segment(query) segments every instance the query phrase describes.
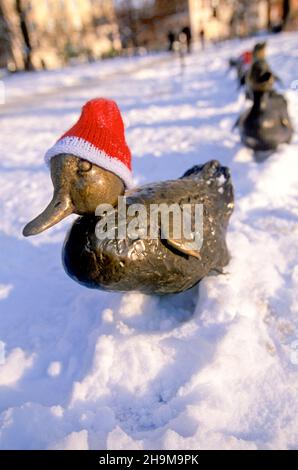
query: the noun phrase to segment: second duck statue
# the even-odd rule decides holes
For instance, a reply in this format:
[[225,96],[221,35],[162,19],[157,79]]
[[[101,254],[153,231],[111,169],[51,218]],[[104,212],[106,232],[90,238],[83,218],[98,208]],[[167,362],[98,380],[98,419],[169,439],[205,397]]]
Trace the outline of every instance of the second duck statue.
[[254,150],[261,157],[261,152],[271,152],[277,149],[280,144],[286,143],[290,143],[293,133],[293,129],[288,112],[287,103],[286,99],[280,94],[273,90],[274,81],[277,77],[273,73],[265,59],[261,58],[255,60],[246,76],[246,82],[249,96],[253,99],[253,105],[240,116],[236,124],[239,128],[242,142],[248,147]]
[[[75,280],[88,287],[114,291],[138,290],[147,293],[163,294],[180,292],[192,287],[211,271],[221,272],[229,260],[225,237],[227,227],[233,208],[233,190],[229,170],[213,160],[203,165],[198,165],[190,169],[179,179],[150,184],[133,189],[131,167],[131,155],[125,140],[123,120],[115,102],[102,98],[92,100],[85,104],[78,122],[55,143],[45,156],[50,166],[54,190],[53,199],[45,210],[25,227],[23,232],[25,236],[35,235],[49,228],[70,214],[75,213],[81,216],[74,222],[66,239],[63,250],[63,261],[66,272]],[[123,195],[126,199],[126,206],[150,211],[152,206],[175,205],[181,208],[185,205],[202,207],[202,242],[198,249],[184,235],[174,236],[173,229],[166,233],[158,217],[157,237],[145,236],[139,231],[137,236],[115,236],[123,229],[119,214],[119,200]],[[104,220],[112,220],[113,236],[98,236],[97,225]],[[98,213],[98,207],[107,207],[106,215],[114,209],[113,218],[105,219],[102,212]],[[145,228],[151,229],[152,220],[148,217],[145,222]],[[132,219],[130,214],[124,224],[129,225]],[[194,222],[192,214],[190,223]]]

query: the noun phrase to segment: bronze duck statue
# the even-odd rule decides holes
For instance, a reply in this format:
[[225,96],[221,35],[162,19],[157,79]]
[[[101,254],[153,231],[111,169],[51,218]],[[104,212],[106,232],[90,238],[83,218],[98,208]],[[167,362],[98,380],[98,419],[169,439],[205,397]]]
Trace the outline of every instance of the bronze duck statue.
[[[130,153],[125,141],[123,122],[116,103],[110,100],[97,99],[89,102],[84,106],[79,121],[46,153],[46,159],[49,163],[54,190],[53,199],[45,210],[35,219],[26,225],[23,231],[24,236],[36,235],[57,223],[71,213],[81,215],[73,224],[66,238],[63,249],[63,262],[65,270],[73,279],[87,287],[115,291],[137,290],[149,294],[164,294],[181,292],[192,287],[211,271],[221,272],[230,260],[225,238],[227,226],[234,206],[233,189],[229,170],[214,160],[202,165],[194,166],[179,179],[159,182],[132,189],[130,169]],[[202,242],[198,250],[184,236],[174,237],[172,231],[164,234],[158,217],[157,237],[141,236],[119,238],[115,235],[120,229],[119,198],[125,196],[126,207],[141,206],[150,211],[151,205],[202,205]],[[98,215],[98,207],[113,207],[112,228],[116,228],[113,236],[98,237],[97,224],[103,221],[103,214]],[[150,228],[151,218],[145,220],[146,228]],[[133,218],[130,214],[125,223],[129,224]]]
[[249,94],[253,101],[252,106],[244,112],[238,119],[235,125],[239,128],[241,139],[244,145],[252,149],[256,152],[271,152],[277,149],[280,144],[286,143],[290,143],[293,132],[293,127],[288,113],[287,102],[285,98],[274,90],[273,87],[276,77],[273,73],[268,64],[264,59],[260,59],[254,62],[247,76],[247,83]]
[[264,92],[271,90],[276,80],[280,80],[273,72],[266,58],[266,42],[261,43],[257,43],[254,47],[252,55],[252,62],[250,66],[245,75],[246,96],[252,100],[253,100],[254,94],[255,91]]
[[[242,52],[240,56],[236,58],[232,58],[228,61],[231,68],[236,68],[237,78],[239,89],[247,84],[247,76],[251,68],[252,64],[256,61],[261,60],[265,60],[266,54],[266,42],[260,42],[256,43],[252,50],[247,50]],[[246,94],[248,97],[248,91],[246,88]]]

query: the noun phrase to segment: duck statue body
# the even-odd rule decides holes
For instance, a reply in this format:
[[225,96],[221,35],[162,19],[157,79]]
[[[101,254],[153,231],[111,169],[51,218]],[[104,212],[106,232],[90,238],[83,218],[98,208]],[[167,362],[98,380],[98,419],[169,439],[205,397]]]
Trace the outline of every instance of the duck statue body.
[[[88,103],[84,107],[79,123],[58,141],[47,155],[51,169],[51,175],[54,188],[53,199],[43,213],[27,225],[23,232],[25,236],[36,235],[55,224],[71,213],[81,215],[74,222],[66,238],[63,249],[63,263],[66,271],[73,279],[87,287],[96,288],[112,291],[123,291],[136,290],[150,294],[164,294],[180,292],[192,287],[212,270],[221,272],[223,267],[227,265],[229,258],[225,237],[227,227],[234,203],[233,190],[229,170],[214,160],[202,165],[197,165],[189,170],[179,179],[155,183],[132,189],[129,179],[129,172],[116,162],[105,159],[109,140],[105,140],[99,154],[87,155],[86,151],[73,147],[70,153],[70,146],[77,143],[76,139],[84,140],[78,129],[88,114],[96,108],[97,122],[105,123],[102,128],[97,130],[97,135],[105,132],[107,123],[112,122],[113,127],[121,115],[115,103],[108,100],[98,99]],[[118,233],[120,224],[119,211],[119,199],[124,200],[123,196],[127,207],[141,207],[150,213],[150,208],[155,205],[165,204],[169,206],[198,205],[202,208],[202,242],[199,249],[195,249],[184,236],[174,237],[172,232],[165,234],[158,218],[157,237],[148,237],[151,221],[150,217],[145,219],[145,225],[148,229],[147,236],[119,237],[114,235]],[[113,208],[114,236],[98,236],[97,227],[103,220],[104,215],[98,215],[97,211],[103,204]],[[133,218],[130,213],[125,222],[127,226]],[[122,140],[122,148],[127,152],[126,144]],[[63,146],[68,152],[62,153]],[[99,109],[102,117],[97,117]],[[116,152],[116,146],[111,149]]]
[[288,112],[287,103],[284,97],[272,90],[268,92],[253,92],[253,104],[250,109],[244,112],[238,121],[238,126],[243,144],[256,152],[261,151],[275,151],[279,145],[285,143],[290,143],[293,135],[293,129]]

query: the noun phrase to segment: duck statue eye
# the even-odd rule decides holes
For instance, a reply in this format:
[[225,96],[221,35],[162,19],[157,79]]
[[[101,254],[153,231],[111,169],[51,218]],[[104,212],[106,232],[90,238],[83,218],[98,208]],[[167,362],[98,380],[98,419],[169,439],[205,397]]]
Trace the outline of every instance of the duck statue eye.
[[83,173],[86,172],[90,171],[92,167],[92,163],[88,161],[84,160],[80,160],[78,164],[78,171]]

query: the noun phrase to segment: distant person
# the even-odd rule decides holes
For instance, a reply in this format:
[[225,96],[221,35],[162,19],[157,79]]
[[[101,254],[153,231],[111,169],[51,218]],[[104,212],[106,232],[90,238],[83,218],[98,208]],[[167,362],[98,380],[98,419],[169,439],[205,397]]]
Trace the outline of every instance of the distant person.
[[173,51],[174,51],[175,34],[171,29],[168,33],[168,50],[172,52]]
[[181,74],[183,74],[185,66],[185,55],[187,54],[188,50],[187,37],[185,33],[181,31],[178,37],[178,41],[176,42],[175,43],[174,47],[179,53],[181,69]]
[[205,48],[205,33],[204,28],[201,28],[199,33],[200,39],[201,49],[204,50]]
[[43,58],[41,58],[40,63],[42,70],[47,70],[46,62],[45,62]]
[[181,33],[185,34],[187,47],[187,52],[190,53],[191,51],[192,36],[190,27],[188,26],[186,26],[182,28]]

